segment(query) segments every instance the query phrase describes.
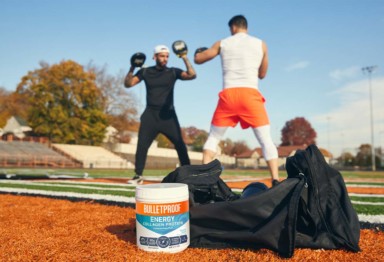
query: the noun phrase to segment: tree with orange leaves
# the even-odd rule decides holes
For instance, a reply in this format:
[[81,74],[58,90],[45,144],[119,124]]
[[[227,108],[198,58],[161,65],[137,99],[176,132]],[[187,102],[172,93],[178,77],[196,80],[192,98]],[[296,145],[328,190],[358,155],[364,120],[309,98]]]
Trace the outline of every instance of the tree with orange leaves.
[[316,131],[312,128],[311,124],[303,117],[297,117],[293,119],[288,121],[287,121],[281,132],[282,133],[281,142],[280,146],[304,145],[316,144],[316,139],[317,135]]
[[20,97],[24,98],[24,103],[28,104],[27,115],[27,121],[37,135],[49,137],[52,142],[59,143],[71,143],[89,145],[96,145],[101,143],[104,137],[107,124],[107,120],[106,115],[103,110],[104,101],[100,91],[97,87],[95,82],[96,76],[93,72],[87,72],[82,66],[71,60],[67,60],[50,66],[46,63],[40,63],[41,68],[30,72],[22,78],[21,83],[17,86],[16,94]]

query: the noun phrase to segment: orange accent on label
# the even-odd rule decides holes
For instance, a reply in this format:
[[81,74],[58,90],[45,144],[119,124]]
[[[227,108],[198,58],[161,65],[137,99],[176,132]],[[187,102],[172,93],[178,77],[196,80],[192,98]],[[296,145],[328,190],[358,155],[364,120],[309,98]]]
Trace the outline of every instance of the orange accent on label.
[[184,213],[189,211],[189,202],[187,201],[178,202],[174,203],[160,203],[162,204],[156,203],[156,204],[140,202],[136,201],[136,212],[137,214],[153,216],[174,215],[176,215]]

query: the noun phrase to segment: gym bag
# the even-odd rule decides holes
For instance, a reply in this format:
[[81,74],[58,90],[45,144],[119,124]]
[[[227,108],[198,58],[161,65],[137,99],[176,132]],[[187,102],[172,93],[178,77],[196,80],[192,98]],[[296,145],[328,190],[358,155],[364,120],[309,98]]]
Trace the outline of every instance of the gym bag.
[[237,199],[240,197],[232,191],[220,177],[223,169],[219,160],[215,160],[207,164],[199,165],[187,165],[179,167],[165,177],[162,181],[162,183],[183,183],[188,185],[189,193],[189,200],[190,206],[195,206],[201,204],[205,204],[226,201],[232,201]]
[[251,196],[233,201],[226,201],[190,207],[190,247],[209,248],[248,248],[255,249],[266,248],[274,251],[283,257],[293,257],[295,247],[322,249],[344,249],[356,252],[360,250],[358,243],[360,236],[360,229],[357,215],[351,203],[341,174],[327,164],[322,154],[314,144],[303,150],[298,150],[295,155],[287,159],[285,166],[289,177],[276,186]]

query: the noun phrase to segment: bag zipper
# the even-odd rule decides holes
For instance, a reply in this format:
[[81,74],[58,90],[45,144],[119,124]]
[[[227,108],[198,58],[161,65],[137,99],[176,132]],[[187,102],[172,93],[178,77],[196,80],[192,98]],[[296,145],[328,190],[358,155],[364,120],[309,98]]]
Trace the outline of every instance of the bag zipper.
[[314,187],[316,188],[315,193],[317,204],[317,209],[326,228],[326,230],[334,235],[334,233],[330,228],[327,223],[325,219],[325,216],[322,209],[321,208],[319,196],[318,186],[318,182],[316,178],[314,179],[313,173],[314,174],[312,165],[310,163],[309,157],[307,152],[306,151],[302,151],[304,152],[304,158],[307,163],[310,173],[311,180],[314,184],[315,185]]
[[213,175],[221,172],[223,170],[219,169],[214,170],[209,172],[204,173],[192,174],[178,181],[181,182],[185,180],[188,179],[192,176],[192,177],[207,176]]

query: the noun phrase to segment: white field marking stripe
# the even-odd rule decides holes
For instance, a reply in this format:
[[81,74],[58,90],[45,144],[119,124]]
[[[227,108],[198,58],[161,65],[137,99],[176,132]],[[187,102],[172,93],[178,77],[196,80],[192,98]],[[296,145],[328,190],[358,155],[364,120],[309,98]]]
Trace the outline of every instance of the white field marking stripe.
[[[50,181],[44,180],[44,182],[53,184],[57,183],[68,184],[76,184],[93,185],[107,185],[120,187],[121,186],[131,186],[130,184],[124,183],[120,183],[96,182],[92,182],[74,181],[56,180]],[[37,181],[32,181],[31,182],[37,183],[41,183],[43,182]],[[128,179],[127,180],[128,182]]]
[[[91,183],[104,184],[123,185],[128,185],[125,183],[117,183],[99,182],[82,182],[70,181],[60,180],[60,178],[59,177],[57,181],[56,179],[49,182],[51,182],[56,183],[54,182],[67,183]],[[132,179],[131,177],[105,177],[107,178],[99,177],[93,177],[89,176],[89,177],[83,179],[82,181],[86,180],[91,181],[94,179],[110,179],[108,178],[114,179],[112,178],[119,179],[126,179],[126,181],[128,181]],[[152,181],[162,181],[164,177],[158,176],[143,176],[144,181],[145,180]],[[47,177],[47,178],[43,180],[49,180],[49,177]],[[78,177],[72,177],[75,178],[80,178]]]
[[43,182],[36,180],[0,180],[0,183],[8,183],[31,184],[40,184],[45,183],[55,185],[55,183],[71,184],[90,185],[107,185],[119,187],[133,187],[135,186],[130,184],[124,183],[111,183],[105,182],[107,183],[97,182],[81,182],[71,181],[57,180],[55,181],[43,180]]
[[[74,197],[92,199],[97,200],[103,200],[119,202],[130,203],[135,203],[135,198],[133,197],[113,196],[109,195],[89,194],[76,193],[56,192],[49,192],[41,190],[16,189],[12,188],[1,188],[0,191],[4,192],[15,193],[21,193],[41,195],[53,196]],[[360,222],[365,221],[363,222],[378,223],[384,223],[384,215],[371,215],[357,214]]]
[[[384,198],[384,195],[382,194],[363,194],[349,193],[349,196],[361,197],[365,198],[363,197],[372,198]],[[243,191],[243,189],[233,188],[231,188],[232,191],[238,193],[242,193]],[[370,205],[368,204],[373,202],[363,202],[361,202],[363,203],[367,203],[367,205]],[[353,202],[352,199],[351,201]],[[359,201],[354,201],[357,202]],[[379,201],[378,203],[380,203]]]
[[66,185],[43,183],[29,182],[25,182],[23,183],[16,183],[21,185],[19,186],[26,185],[43,186],[47,186],[67,188],[72,188],[91,189],[99,190],[112,191],[117,191],[134,192],[135,190],[136,189],[120,188],[114,188],[100,187],[84,186],[77,184]]
[[[0,183],[5,183],[24,184],[45,185],[59,186],[64,187],[68,187],[64,185],[53,185],[56,183],[65,183],[72,184],[76,185],[77,188],[92,189],[109,190],[117,190],[131,192],[135,190],[133,189],[121,189],[117,187],[130,187],[135,189],[136,185],[131,185],[120,183],[95,182],[86,182],[64,181],[55,181],[49,182],[52,184],[45,184],[41,182],[35,181],[31,181],[9,180],[0,180]],[[349,196],[366,197],[383,197],[384,199],[384,194],[363,194],[349,193]],[[92,185],[105,185],[116,186],[116,188],[111,188],[109,189],[101,187],[94,187],[78,186],[79,184]],[[243,190],[244,189],[232,188],[232,191],[237,192],[242,192]]]
[[384,202],[370,202],[356,201],[352,201],[354,200],[350,201],[353,203],[351,204],[367,205],[375,205],[380,206],[384,205]]
[[[36,180],[32,181],[30,180],[26,182],[29,182],[34,183],[39,185],[39,184],[43,183],[47,183],[53,185],[57,184],[55,183],[62,184],[69,184],[82,185],[86,185],[93,186],[91,185],[98,186],[96,185],[115,187],[117,188],[122,187],[135,187],[135,185],[126,183],[118,183],[98,182],[78,182],[74,181],[56,180],[51,180],[53,181],[45,180],[43,182]],[[27,181],[20,181],[17,183],[24,183]],[[0,179],[0,182],[6,183],[8,182],[1,181]],[[14,181],[16,181],[17,180],[12,180]],[[7,180],[10,181],[12,181],[11,180]]]
[[115,196],[110,195],[90,194],[81,193],[65,192],[48,191],[40,190],[23,189],[7,188],[0,188],[0,192],[16,193],[35,194],[40,195],[69,197],[82,198],[98,200],[104,200],[118,202],[131,203],[135,203],[135,198],[133,197]]
[[[54,185],[55,187],[55,184],[61,184],[76,185],[98,186],[96,185],[104,186],[108,186],[116,188],[116,189],[125,187],[126,188],[134,187],[132,186],[134,185],[130,184],[124,183],[126,184],[119,183],[115,183],[89,182],[83,182],[57,181],[49,181],[48,184]],[[35,181],[33,181],[33,183],[38,184],[42,183],[44,182]],[[46,180],[45,182],[46,184],[48,182]]]
[[375,184],[369,185],[353,184],[346,184],[347,187],[353,187],[368,188],[384,188],[384,186],[382,185],[373,185]]
[[362,194],[352,193],[347,194],[350,196],[365,197],[372,197],[372,198],[376,197],[380,198],[380,197],[384,198],[384,194]]
[[372,215],[358,214],[358,218],[360,222],[365,222],[381,224],[384,223],[384,215]]

